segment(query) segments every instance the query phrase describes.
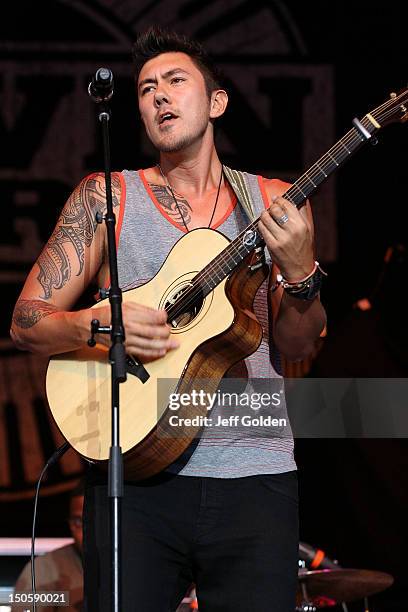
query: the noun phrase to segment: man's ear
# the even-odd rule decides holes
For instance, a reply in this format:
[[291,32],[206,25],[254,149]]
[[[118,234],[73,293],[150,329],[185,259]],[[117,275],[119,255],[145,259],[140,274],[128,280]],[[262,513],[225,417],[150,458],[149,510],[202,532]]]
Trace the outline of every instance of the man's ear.
[[226,109],[228,102],[228,95],[226,91],[222,89],[218,89],[213,91],[211,95],[210,106],[210,118],[213,119],[217,118],[223,115]]

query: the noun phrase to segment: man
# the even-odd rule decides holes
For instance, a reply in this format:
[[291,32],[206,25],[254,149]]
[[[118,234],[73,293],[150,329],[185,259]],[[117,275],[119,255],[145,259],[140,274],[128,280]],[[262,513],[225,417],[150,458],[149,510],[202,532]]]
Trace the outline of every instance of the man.
[[[69,591],[69,610],[82,610],[83,602],[82,534],[82,514],[84,498],[83,487],[79,485],[71,492],[69,508],[69,526],[74,542],[61,548],[54,550],[36,558],[35,564],[36,578],[36,591],[41,592]],[[15,585],[15,592],[31,592],[32,585],[31,580],[31,565],[29,561],[22,571]],[[53,606],[37,606],[38,612],[54,612],[61,608]],[[16,612],[23,610],[21,606],[16,608]]]
[[[277,612],[293,610],[297,575],[297,486],[292,439],[250,440],[230,433],[222,440],[207,439],[205,434],[164,472],[148,480],[126,485],[123,503],[123,609],[162,612],[176,609],[190,583],[195,582],[200,611],[252,611],[266,607]],[[217,228],[232,240],[249,222],[226,177],[214,145],[214,123],[226,110],[228,97],[203,49],[195,42],[153,28],[139,37],[134,49],[139,110],[148,137],[159,152],[159,165],[138,172],[128,171],[113,174],[113,201],[122,221],[117,253],[121,289],[133,288],[154,276],[174,243],[185,233],[199,227]],[[78,349],[87,343],[93,310],[70,311],[85,288],[94,280],[102,287],[109,283],[105,228],[95,223],[95,212],[105,210],[104,178],[98,174],[85,178],[70,197],[51,238],[28,276],[14,313],[12,336],[19,347],[48,355]],[[313,226],[309,204],[298,210],[281,196],[287,184],[245,174],[256,213],[262,216],[258,226],[274,264],[270,284],[270,307],[265,283],[258,292],[254,306],[265,333],[258,351],[244,362],[250,377],[278,378],[269,356],[276,349],[294,361],[310,353],[325,324],[325,315],[318,296],[320,276],[313,257]],[[108,504],[105,481],[93,471],[86,494],[84,535],[86,610],[110,609]],[[180,346],[167,321],[166,312],[127,302],[123,309],[127,351],[147,364]],[[106,305],[97,311],[101,325],[110,325],[110,308]],[[286,281],[285,288],[275,281],[278,269]],[[108,345],[105,335],[98,340]],[[274,347],[268,345],[272,335]]]

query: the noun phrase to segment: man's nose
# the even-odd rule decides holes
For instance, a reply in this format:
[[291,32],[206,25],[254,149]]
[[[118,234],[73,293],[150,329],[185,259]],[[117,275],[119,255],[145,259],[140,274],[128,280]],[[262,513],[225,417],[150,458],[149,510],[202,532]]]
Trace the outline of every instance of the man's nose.
[[167,92],[166,92],[162,90],[157,90],[155,94],[155,103],[157,107],[159,107],[164,103],[170,103],[170,97]]

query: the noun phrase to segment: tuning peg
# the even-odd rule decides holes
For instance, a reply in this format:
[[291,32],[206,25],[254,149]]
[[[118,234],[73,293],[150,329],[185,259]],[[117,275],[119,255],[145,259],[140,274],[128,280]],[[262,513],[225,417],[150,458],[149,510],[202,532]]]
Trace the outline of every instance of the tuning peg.
[[395,92],[391,92],[390,94],[390,98],[393,99],[394,99],[398,96],[397,95]]

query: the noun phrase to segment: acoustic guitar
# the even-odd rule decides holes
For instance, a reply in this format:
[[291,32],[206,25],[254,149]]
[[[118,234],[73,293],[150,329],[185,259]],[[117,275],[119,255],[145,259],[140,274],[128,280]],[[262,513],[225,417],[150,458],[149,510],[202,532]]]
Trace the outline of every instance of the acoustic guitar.
[[[258,217],[231,242],[219,232],[211,229],[196,229],[186,234],[174,245],[156,276],[144,285],[123,294],[123,300],[166,309],[172,333],[181,341],[179,348],[150,363],[142,364],[128,356],[127,363],[127,381],[120,386],[120,439],[125,462],[125,476],[130,479],[142,479],[158,473],[170,464],[186,449],[200,429],[199,425],[172,430],[169,420],[169,397],[171,393],[191,393],[201,381],[206,381],[206,392],[215,392],[222,378],[230,367],[256,350],[262,338],[262,329],[252,310],[254,296],[269,272],[262,258],[264,244],[258,229]],[[111,377],[107,348],[98,344],[93,348],[88,347],[51,358],[47,371],[46,390],[51,412],[61,432],[71,446],[88,461],[107,463],[110,447]],[[360,119],[354,119],[352,128],[290,187],[283,196],[298,207],[336,170],[365,143],[374,141],[376,132],[387,124],[408,119],[407,90],[403,90]],[[191,415],[191,407],[181,407],[178,411],[179,421]],[[204,404],[193,413],[205,415],[208,408]],[[96,309],[106,304],[104,300],[95,305]]]

